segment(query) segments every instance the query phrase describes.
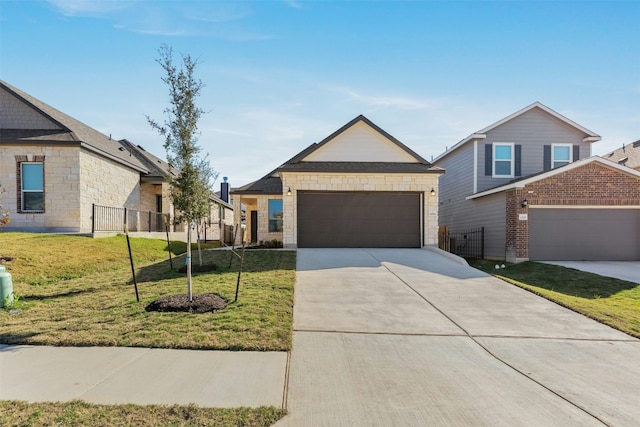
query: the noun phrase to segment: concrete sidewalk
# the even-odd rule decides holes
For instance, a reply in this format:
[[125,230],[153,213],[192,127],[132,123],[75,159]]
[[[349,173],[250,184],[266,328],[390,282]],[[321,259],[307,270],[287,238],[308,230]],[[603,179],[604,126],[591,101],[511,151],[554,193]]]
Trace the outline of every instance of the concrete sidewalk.
[[286,352],[237,352],[108,347],[80,347],[14,346],[0,345],[0,400],[49,401],[68,401],[76,399],[99,404],[160,404],[165,405],[194,403],[202,407],[248,407],[271,406],[282,407],[288,356]]
[[592,273],[607,277],[612,277],[640,284],[640,261],[541,261],[539,262],[562,266]]

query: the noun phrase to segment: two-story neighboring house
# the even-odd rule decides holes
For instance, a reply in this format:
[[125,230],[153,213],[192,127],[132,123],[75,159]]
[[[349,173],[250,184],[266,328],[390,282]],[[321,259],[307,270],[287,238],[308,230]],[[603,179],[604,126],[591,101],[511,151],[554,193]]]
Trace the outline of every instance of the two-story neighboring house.
[[440,179],[439,208],[439,224],[454,232],[484,227],[485,242],[484,257],[517,262],[528,260],[640,260],[640,173],[591,154],[591,145],[601,137],[540,103],[536,102],[497,122],[470,135],[436,158],[433,164],[447,171]]

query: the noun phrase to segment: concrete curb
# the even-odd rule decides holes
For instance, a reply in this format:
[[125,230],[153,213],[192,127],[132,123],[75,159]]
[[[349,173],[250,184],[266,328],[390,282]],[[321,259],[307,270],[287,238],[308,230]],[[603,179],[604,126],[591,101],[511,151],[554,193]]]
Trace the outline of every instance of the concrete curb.
[[454,254],[445,251],[438,248],[434,246],[426,246],[422,248],[438,254],[451,260],[461,265],[465,266],[469,266],[469,265],[465,259]]

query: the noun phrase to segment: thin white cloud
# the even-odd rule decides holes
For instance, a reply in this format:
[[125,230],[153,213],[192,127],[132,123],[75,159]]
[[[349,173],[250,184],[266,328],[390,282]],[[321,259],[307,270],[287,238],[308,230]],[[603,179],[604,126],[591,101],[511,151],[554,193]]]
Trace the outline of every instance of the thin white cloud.
[[347,97],[342,101],[358,103],[368,107],[387,108],[395,108],[403,110],[421,110],[435,107],[436,102],[430,100],[426,100],[407,97],[394,95],[367,95],[360,93],[353,89],[344,87],[333,86],[328,88],[335,92]]
[[302,3],[300,1],[294,0],[284,0],[284,4],[292,8],[298,9],[302,9],[303,7]]
[[133,5],[136,1],[126,0],[96,1],[78,0],[48,0],[59,12],[66,16],[90,16],[94,17],[101,16],[108,16],[115,12],[126,9]]
[[194,36],[211,37],[234,41],[259,41],[273,38],[272,34],[264,33],[243,27],[243,20],[252,13],[250,6],[243,2],[208,2],[203,1],[193,2],[165,2],[130,0],[95,1],[79,0],[48,0],[62,15],[72,17],[85,17],[100,18],[112,21],[114,28],[140,34],[175,37]]

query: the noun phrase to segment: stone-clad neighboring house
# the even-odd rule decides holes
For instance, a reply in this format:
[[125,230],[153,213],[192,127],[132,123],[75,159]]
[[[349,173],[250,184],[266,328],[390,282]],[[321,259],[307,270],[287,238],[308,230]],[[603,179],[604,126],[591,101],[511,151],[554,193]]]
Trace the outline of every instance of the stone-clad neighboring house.
[[[440,226],[460,232],[481,227],[485,230],[485,257],[516,262],[528,260],[640,260],[640,172],[591,154],[591,144],[600,140],[600,136],[541,104],[536,102],[497,122],[470,135],[436,158],[433,163],[447,171],[440,180],[439,207]],[[459,238],[453,245],[465,244]]]
[[603,158],[631,168],[640,171],[640,140],[638,140],[629,144],[623,144],[622,147],[602,156]]
[[437,202],[438,180],[443,170],[434,166],[366,118],[360,115],[320,142],[311,145],[276,169],[258,180],[232,191],[233,204],[236,209],[236,221],[240,221],[242,205],[246,210],[247,240],[254,242],[278,240],[286,247],[419,247],[437,244],[438,210]]
[[[128,140],[117,141],[10,85],[0,80],[0,183],[8,191],[3,196],[3,206],[11,212],[11,221],[4,229],[8,231],[20,231],[92,233],[94,229],[94,215],[101,214],[93,206],[109,208],[126,208],[136,213],[127,219],[129,229],[135,231],[163,231],[165,223],[171,225],[173,231],[180,231],[184,227],[172,224],[175,213],[169,197],[168,175],[177,173],[170,170],[167,163]],[[220,202],[226,211],[233,212],[228,202],[212,199],[213,210],[216,216]]]

